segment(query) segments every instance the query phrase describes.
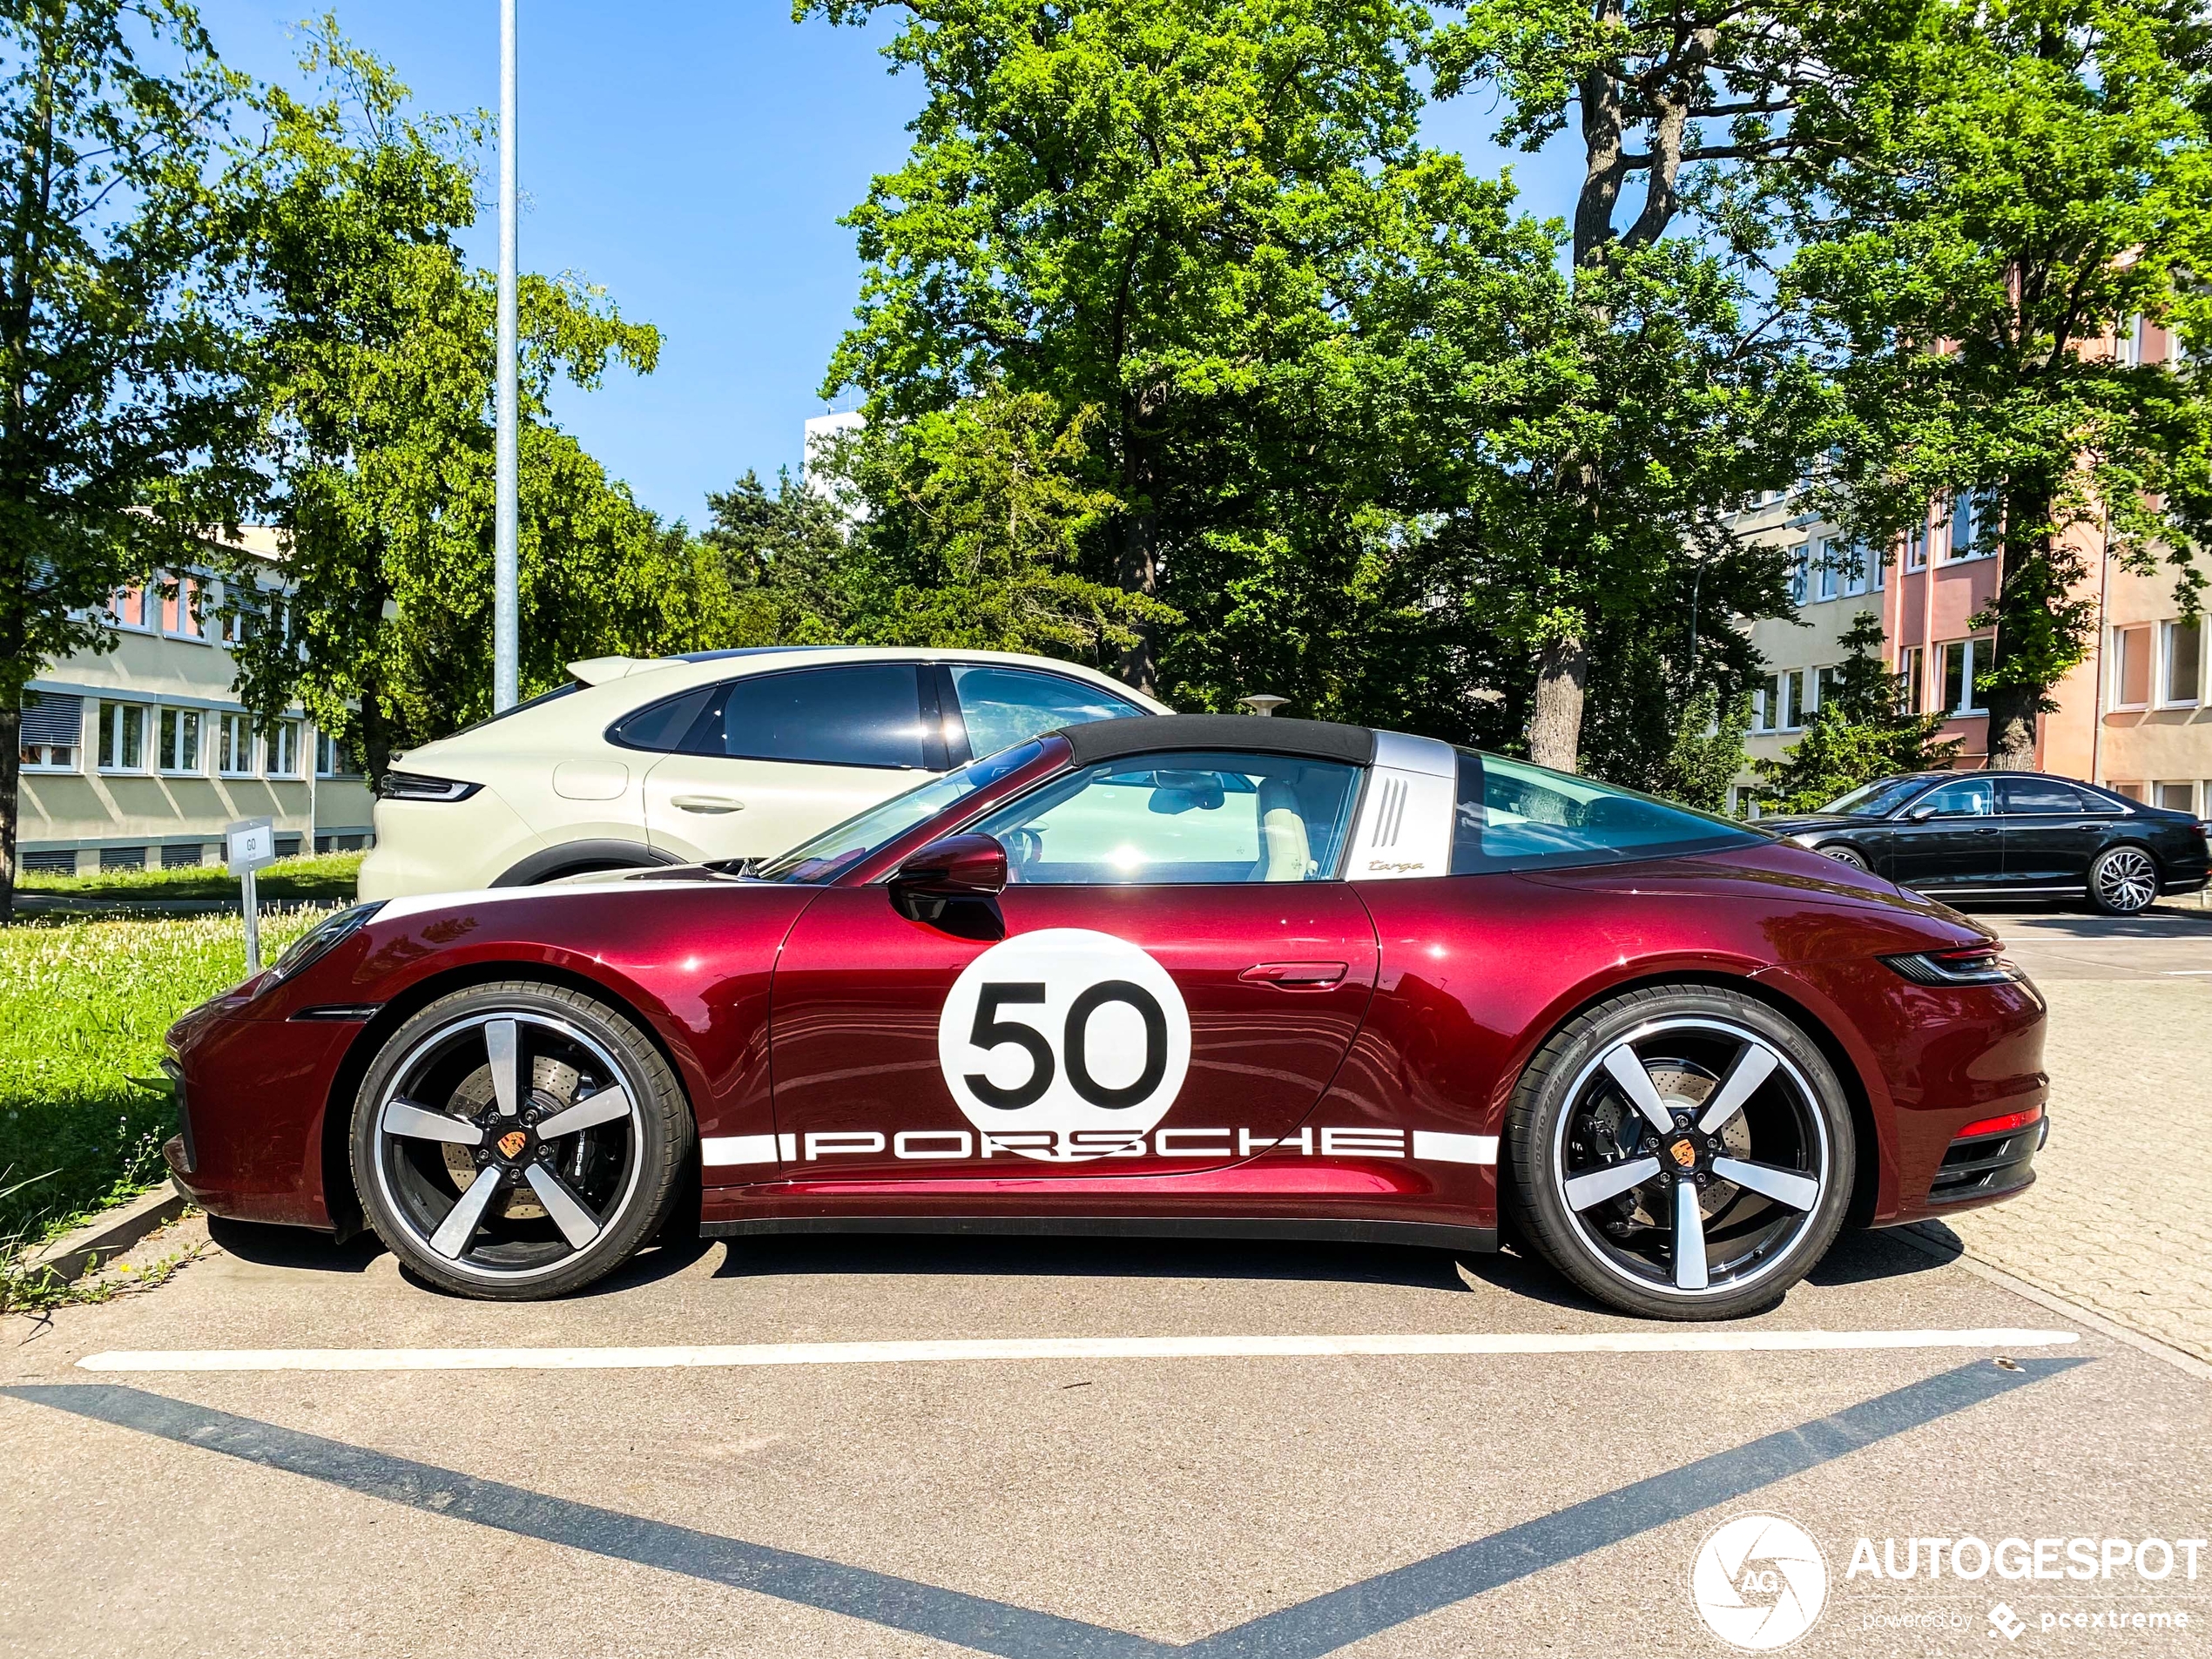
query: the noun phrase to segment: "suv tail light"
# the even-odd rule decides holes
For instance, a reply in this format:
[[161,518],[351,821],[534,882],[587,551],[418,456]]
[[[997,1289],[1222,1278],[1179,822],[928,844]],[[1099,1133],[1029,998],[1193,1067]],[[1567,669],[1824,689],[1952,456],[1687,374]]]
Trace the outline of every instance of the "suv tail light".
[[481,784],[389,770],[377,785],[376,794],[381,799],[402,800],[453,802],[467,799],[481,790]]

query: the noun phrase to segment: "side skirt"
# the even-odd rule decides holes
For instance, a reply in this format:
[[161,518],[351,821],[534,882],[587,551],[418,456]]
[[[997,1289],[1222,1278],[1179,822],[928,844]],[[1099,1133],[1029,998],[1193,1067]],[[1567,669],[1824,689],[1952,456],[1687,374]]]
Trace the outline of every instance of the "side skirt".
[[1188,1218],[1063,1216],[854,1216],[763,1217],[702,1222],[701,1238],[826,1233],[1042,1236],[1260,1240],[1391,1244],[1471,1253],[1492,1253],[1499,1249],[1496,1229],[1424,1223],[1354,1219],[1191,1217]]

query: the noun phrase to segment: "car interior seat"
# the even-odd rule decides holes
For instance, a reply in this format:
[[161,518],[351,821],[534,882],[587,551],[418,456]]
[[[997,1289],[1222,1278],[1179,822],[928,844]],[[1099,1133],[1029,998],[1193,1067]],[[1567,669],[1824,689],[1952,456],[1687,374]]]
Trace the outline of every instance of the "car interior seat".
[[1271,778],[1260,783],[1258,791],[1261,852],[1253,880],[1264,882],[1304,881],[1313,870],[1307,828],[1294,787],[1284,780]]

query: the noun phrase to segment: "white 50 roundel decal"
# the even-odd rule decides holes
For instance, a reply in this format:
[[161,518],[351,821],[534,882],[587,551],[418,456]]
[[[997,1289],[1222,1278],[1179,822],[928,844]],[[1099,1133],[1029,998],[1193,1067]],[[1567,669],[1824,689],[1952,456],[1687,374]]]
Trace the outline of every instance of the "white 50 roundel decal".
[[1153,957],[1130,941],[1087,929],[1046,929],[1011,937],[980,954],[954,981],[940,1017],[939,1049],[944,1079],[968,1121],[987,1135],[1025,1131],[1006,1149],[1053,1162],[1108,1157],[1129,1136],[1142,1136],[1158,1123],[1176,1101],[1188,1070],[1191,1043],[1188,1010],[1172,978]]

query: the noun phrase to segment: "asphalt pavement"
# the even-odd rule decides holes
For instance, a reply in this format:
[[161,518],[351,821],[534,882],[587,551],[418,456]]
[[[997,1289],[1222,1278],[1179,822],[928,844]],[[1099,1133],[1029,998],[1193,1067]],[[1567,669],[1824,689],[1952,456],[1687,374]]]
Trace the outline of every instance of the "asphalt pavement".
[[[1713,1622],[1761,1641],[1815,1617],[1791,1651],[1817,1656],[2206,1652],[2212,1645],[2210,1531],[2212,1374],[2059,1295],[2010,1290],[1982,1264],[1888,1234],[1853,1234],[1771,1314],[1723,1328],[1634,1322],[1599,1311],[1535,1263],[1390,1248],[919,1238],[734,1240],[651,1252],[590,1293],[553,1305],[470,1304],[411,1284],[376,1246],[190,1220],[139,1248],[142,1259],[197,1251],[158,1291],[0,1325],[0,1652],[13,1655],[604,1655],[1408,1656],[1732,1654]],[[2110,937],[2047,913],[1991,918],[2020,953],[2101,972]],[[1777,1550],[1730,1562],[1717,1594],[1692,1565],[1729,1556],[1730,1521],[1774,1515],[1810,1535],[1821,1570]],[[2212,930],[2129,941],[2186,968]]]

